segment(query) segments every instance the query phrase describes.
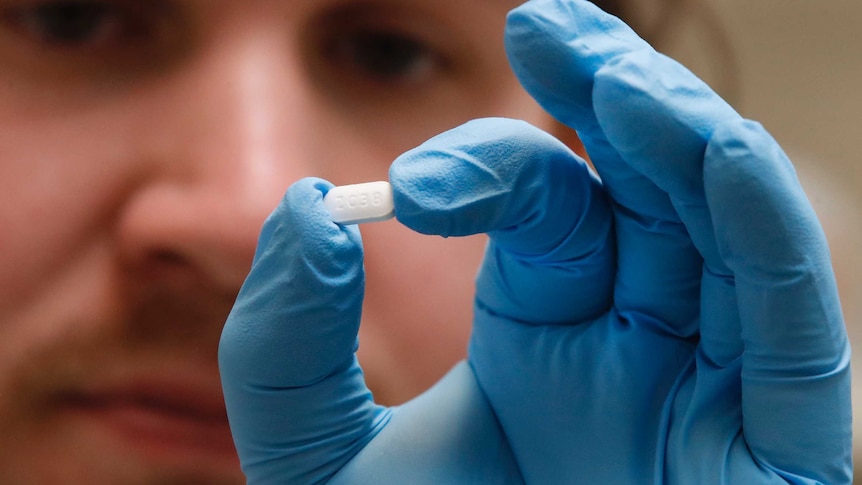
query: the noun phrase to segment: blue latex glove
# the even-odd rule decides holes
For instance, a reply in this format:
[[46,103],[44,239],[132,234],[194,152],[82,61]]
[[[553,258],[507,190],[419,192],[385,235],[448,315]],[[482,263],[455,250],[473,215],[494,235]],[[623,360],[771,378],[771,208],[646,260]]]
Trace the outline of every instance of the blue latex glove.
[[[362,249],[357,227],[332,224],[321,198],[332,185],[319,179],[304,179],[293,185],[264,226],[253,265],[224,330],[219,353],[223,385],[232,430],[246,475],[252,483],[337,483],[402,484],[523,483],[514,454],[468,363],[459,365],[429,391],[404,406],[387,409],[374,405],[354,355],[363,293]],[[610,206],[599,183],[582,160],[554,138],[520,121],[492,119],[476,121],[435,138],[394,162],[390,176],[395,189],[397,217],[423,231],[451,235],[490,232],[494,247],[486,262],[488,276],[504,277],[496,271],[504,267],[515,273],[509,290],[525,305],[521,313],[538,315],[537,323],[584,321],[604,313],[610,303],[614,260]],[[511,386],[508,395],[531,410],[517,387]],[[533,376],[560,385],[559,376]],[[505,294],[487,294],[490,299],[506,300]],[[558,360],[549,354],[542,361]],[[574,290],[581,298],[568,298]]]
[[684,68],[657,54],[619,21],[583,1],[532,0],[509,15],[506,40],[513,67],[526,88],[557,118],[578,130],[605,184],[602,188],[580,160],[556,141],[521,122],[478,120],[439,136],[397,159],[391,170],[398,220],[420,232],[447,236],[487,232],[492,238],[477,280],[476,313],[469,357],[427,393],[401,407],[387,409],[374,405],[354,356],[363,290],[362,249],[357,230],[331,224],[320,200],[330,185],[318,179],[295,183],[264,227],[253,267],[224,329],[219,355],[229,419],[244,469],[253,483],[620,483],[850,483],[851,468],[849,349],[824,236],[784,154],[760,126],[744,120]]

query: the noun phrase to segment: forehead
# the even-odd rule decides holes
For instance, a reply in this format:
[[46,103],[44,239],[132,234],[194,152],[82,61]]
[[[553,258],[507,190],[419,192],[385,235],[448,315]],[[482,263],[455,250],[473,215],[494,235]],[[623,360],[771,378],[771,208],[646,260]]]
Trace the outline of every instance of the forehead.
[[[315,27],[314,21],[333,16],[347,20],[360,17],[364,21],[410,21],[416,26],[424,25],[425,30],[445,30],[452,28],[475,39],[484,35],[492,35],[491,42],[498,42],[505,22],[506,13],[523,2],[519,0],[103,0],[109,4],[132,5],[135,9],[154,12],[159,16],[180,20],[180,24],[195,30],[223,29],[230,25],[244,24],[262,27],[266,25],[275,29],[285,31],[299,31]],[[0,0],[0,4],[15,2],[21,0]]]
[[462,47],[469,45],[482,50],[502,45],[502,33],[507,12],[522,3],[520,0],[156,0],[152,1],[134,0],[138,8],[153,9],[161,5],[164,12],[175,12],[171,17],[191,21],[182,23],[196,31],[211,32],[225,30],[231,31],[242,24],[249,30],[269,30],[280,35],[303,34],[317,31],[320,27],[335,28],[343,22],[347,25],[357,21],[382,26],[389,26],[399,30],[406,29],[411,32],[423,32]]
[[[280,10],[289,15],[298,15],[315,10],[339,7],[347,7],[351,6],[384,10],[389,9],[418,9],[439,12],[447,12],[456,13],[476,11],[507,11],[522,3],[522,0],[156,0],[152,1],[142,0],[128,1],[142,7],[162,5],[167,6],[171,5],[185,7],[203,11],[229,9],[237,11],[272,10]],[[9,0],[0,0],[1,4]]]

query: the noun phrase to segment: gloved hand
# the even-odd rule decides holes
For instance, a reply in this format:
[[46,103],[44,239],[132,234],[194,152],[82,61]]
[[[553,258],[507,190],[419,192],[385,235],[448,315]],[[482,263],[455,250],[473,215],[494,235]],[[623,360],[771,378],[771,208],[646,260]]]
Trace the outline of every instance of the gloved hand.
[[[357,227],[334,225],[321,200],[331,185],[319,179],[305,179],[294,184],[264,226],[253,265],[225,327],[220,346],[220,368],[231,427],[245,472],[252,483],[407,483],[523,483],[514,455],[468,363],[459,365],[429,391],[404,406],[385,409],[373,403],[354,355],[363,293],[362,249]],[[489,231],[495,248],[486,261],[489,275],[496,274],[495,264],[513,272],[512,296],[524,301],[524,316],[542,324],[593,319],[609,307],[613,273],[612,218],[605,194],[585,163],[560,142],[526,123],[499,119],[478,120],[435,138],[396,160],[390,174],[395,191],[397,217],[422,231],[452,236]],[[512,385],[508,395],[524,405],[520,389]],[[558,377],[534,376],[550,382]],[[575,291],[582,299],[568,298]]]
[[433,139],[396,160],[390,172],[398,220],[419,232],[449,236],[487,232],[491,240],[477,280],[476,312],[468,359],[422,396],[401,407],[385,409],[373,403],[354,355],[363,289],[362,253],[357,229],[332,224],[320,201],[329,184],[309,178],[294,185],[263,228],[254,264],[224,330],[218,354],[229,417],[244,470],[252,483],[624,483],[847,483],[851,477],[849,350],[824,236],[784,154],[760,126],[744,120],[685,69],[651,49],[619,21],[582,0],[532,0],[509,15],[506,40],[513,67],[526,88],[558,119],[578,130],[602,179],[602,187],[577,157],[554,140],[523,123],[496,119],[475,121]]

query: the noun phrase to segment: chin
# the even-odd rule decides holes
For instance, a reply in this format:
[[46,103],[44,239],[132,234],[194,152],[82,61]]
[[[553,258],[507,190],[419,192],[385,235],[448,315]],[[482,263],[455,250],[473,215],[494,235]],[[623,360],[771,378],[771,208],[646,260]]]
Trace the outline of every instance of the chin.
[[[58,450],[33,450],[37,455],[17,458],[13,463],[7,463],[8,455],[0,464],[0,482],[9,485],[52,484],[77,485],[126,485],[151,484],[155,485],[190,484],[225,485],[246,483],[238,465],[192,463],[173,463],[149,461],[138,456],[130,456],[111,450],[99,450],[99,456],[90,455],[73,449],[64,451]],[[19,452],[11,455],[18,456]]]
[[[224,448],[221,444],[189,446],[170,436],[170,442],[158,431],[150,435],[140,434],[116,418],[105,418],[68,413],[64,416],[41,421],[26,431],[25,435],[7,434],[0,436],[0,483],[11,485],[49,484],[94,485],[157,484],[161,485],[182,484],[245,484],[235,452]],[[16,425],[17,431],[25,431]]]

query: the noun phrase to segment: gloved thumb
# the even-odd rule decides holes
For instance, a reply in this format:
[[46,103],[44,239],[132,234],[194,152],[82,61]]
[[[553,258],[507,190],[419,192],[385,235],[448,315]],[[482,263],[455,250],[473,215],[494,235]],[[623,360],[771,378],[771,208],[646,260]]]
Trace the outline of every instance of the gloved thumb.
[[282,202],[264,224],[252,267],[225,325],[219,347],[219,364],[230,425],[244,471],[251,482],[275,479],[292,483],[314,483],[326,480],[348,461],[386,417],[384,409],[374,405],[354,355],[364,290],[363,254],[358,228],[335,225],[322,204],[322,198],[332,185],[319,179],[302,179],[289,189]]

